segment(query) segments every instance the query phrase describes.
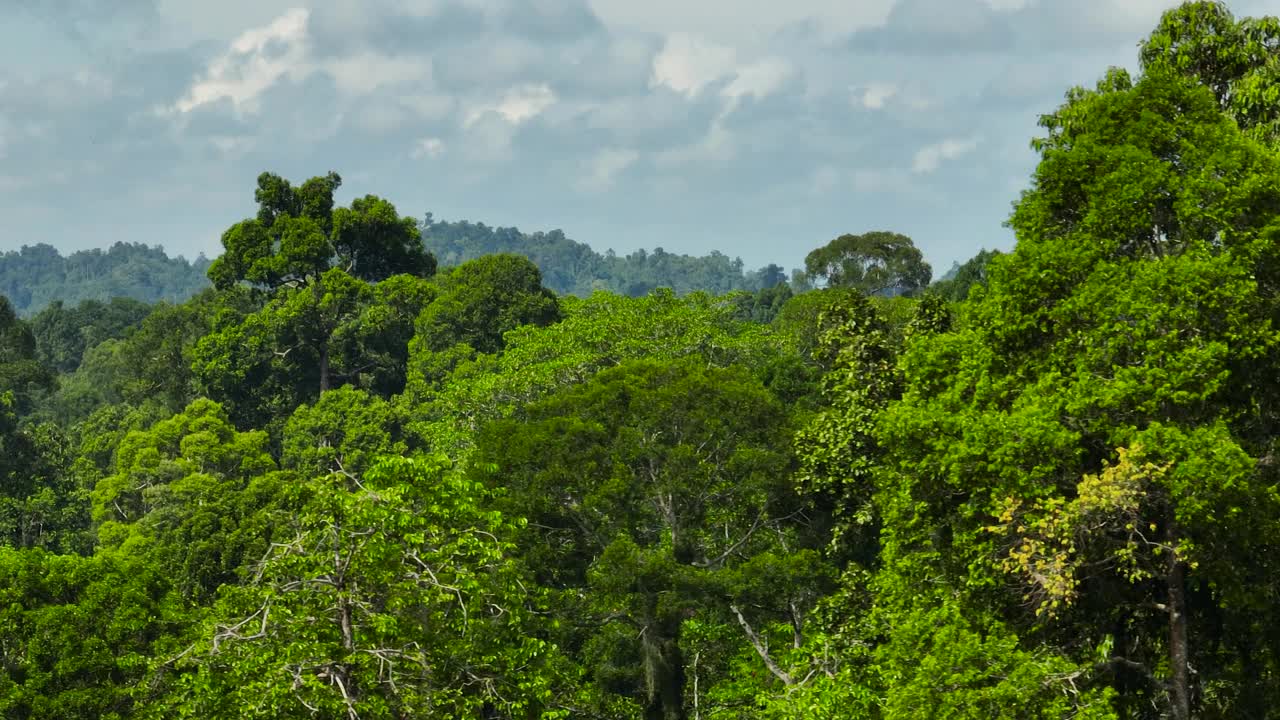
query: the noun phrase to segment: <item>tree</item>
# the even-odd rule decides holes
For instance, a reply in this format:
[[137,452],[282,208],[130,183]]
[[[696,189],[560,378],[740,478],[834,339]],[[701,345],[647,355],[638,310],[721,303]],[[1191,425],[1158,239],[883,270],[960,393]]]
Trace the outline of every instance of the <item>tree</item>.
[[333,472],[363,473],[382,455],[404,455],[406,448],[400,438],[402,421],[391,404],[366,392],[347,386],[323,393],[315,404],[300,406],[285,425],[282,454],[282,466],[306,475],[321,475]]
[[335,208],[333,195],[342,182],[336,173],[310,179],[297,188],[276,174],[263,172],[259,177],[255,198],[259,205],[258,217],[235,224],[221,237],[225,252],[209,268],[209,278],[220,291],[245,281],[272,291],[316,280],[332,268],[339,268],[357,279],[376,282],[401,272],[427,278],[435,272],[436,259],[424,250],[415,220],[400,217],[392,204],[371,194],[353,201],[349,208]]
[[53,554],[40,549],[22,551],[0,546],[0,677],[0,715],[9,718],[99,718],[106,720],[134,717],[141,709],[134,692],[145,673],[148,659],[189,621],[191,611],[170,590],[165,577],[141,558],[104,554],[87,557]]
[[86,350],[105,340],[123,337],[131,329],[138,326],[151,311],[153,306],[131,298],[117,297],[106,303],[95,300],[85,300],[69,310],[59,299],[32,317],[31,325],[41,363],[60,373],[70,373],[78,368]]
[[[902,361],[904,395],[881,414],[875,435],[889,457],[878,483],[878,508],[884,518],[884,603],[899,593],[906,608],[925,581],[969,588],[968,613],[994,613],[1053,643],[1079,666],[1078,682],[1115,688],[1117,711],[1133,717],[1225,717],[1263,714],[1280,692],[1271,675],[1280,658],[1254,641],[1273,623],[1260,598],[1275,592],[1269,581],[1250,584],[1237,573],[1269,578],[1268,548],[1280,514],[1268,457],[1275,443],[1277,335],[1271,323],[1277,304],[1276,240],[1280,237],[1280,160],[1223,114],[1212,91],[1154,65],[1139,80],[1113,70],[1092,90],[1073,90],[1062,108],[1042,119],[1049,136],[1038,141],[1042,159],[1010,222],[1019,237],[1015,250],[993,266],[988,285],[957,329],[912,341]],[[1035,608],[1045,599],[1071,609],[1051,619],[1027,615],[1027,592]],[[1011,596],[995,591],[1009,574],[1028,584]]]
[[261,309],[232,321],[201,339],[191,353],[193,373],[203,393],[224,403],[240,427],[263,427],[270,423],[281,424],[299,405],[313,401],[330,388],[348,383],[389,395],[403,388],[414,319],[436,294],[425,279],[398,275],[372,286],[339,268],[333,268],[299,286],[279,289]]
[[442,279],[440,295],[425,308],[418,322],[417,341],[427,350],[438,352],[463,342],[478,352],[495,353],[503,348],[505,332],[524,325],[546,325],[561,319],[560,309],[555,295],[542,285],[542,276],[537,266],[522,256],[510,254],[486,255],[462,264]]
[[29,325],[18,318],[7,298],[0,296],[0,394],[10,393],[14,409],[22,416],[31,411],[38,396],[55,388],[56,379],[53,373],[39,362],[35,337]]
[[965,301],[969,296],[971,288],[977,286],[984,287],[988,284],[989,269],[991,262],[1002,255],[1001,251],[984,249],[964,263],[955,267],[954,274],[936,281],[928,287],[930,291],[950,301]]
[[100,547],[116,549],[128,556],[145,557],[186,597],[208,602],[222,585],[234,583],[246,564],[261,557],[273,536],[262,515],[279,500],[282,479],[267,449],[267,434],[261,431],[237,432],[220,406],[205,398],[192,403],[183,413],[126,435],[117,449],[113,472],[97,482],[90,496]]
[[659,290],[644,298],[628,298],[601,291],[584,300],[564,299],[564,320],[544,327],[529,324],[506,332],[502,354],[476,356],[465,346],[454,346],[463,352],[429,353],[420,340],[415,338],[406,391],[398,400],[406,411],[408,436],[421,445],[450,453],[464,453],[473,445],[475,429],[488,420],[513,416],[521,407],[565,387],[584,382],[600,371],[631,359],[648,358],[669,360],[698,357],[714,368],[736,364],[764,368],[780,351],[780,344],[767,328],[736,319],[733,302],[696,293],[680,298],[668,290]]
[[867,294],[910,293],[918,291],[928,285],[932,271],[910,238],[901,234],[884,231],[874,231],[859,235],[845,234],[810,252],[805,258],[805,269],[810,278],[821,278],[830,287],[848,287],[855,288]]
[[1183,74],[1200,82],[1211,90],[1222,109],[1229,113],[1249,135],[1273,145],[1280,140],[1280,96],[1273,90],[1280,79],[1280,18],[1270,16],[1236,21],[1225,3],[1215,0],[1196,0],[1165,11],[1153,33],[1141,44],[1140,63],[1144,73],[1159,67]]
[[[776,572],[770,591],[753,597],[747,589],[768,586],[758,581],[773,564],[758,561],[755,584],[744,578],[744,567],[772,552],[775,565],[811,567],[797,517],[798,499],[786,482],[790,459],[779,439],[786,425],[783,410],[759,383],[739,368],[707,370],[701,362],[628,361],[528,408],[523,420],[492,423],[481,432],[472,466],[474,475],[492,487],[504,487],[503,507],[530,519],[520,548],[541,582],[558,593],[561,617],[573,624],[570,647],[585,643],[583,652],[601,690],[633,699],[645,719],[680,720],[687,716],[687,659],[681,649],[685,619],[721,620],[751,628],[763,619],[793,618],[801,629],[808,609],[803,583],[783,585]],[[762,662],[773,662],[765,647],[760,644]],[[791,681],[780,669],[779,682]]]
[[505,718],[566,717],[550,706],[555,679],[555,650],[539,637],[537,600],[513,560],[513,521],[484,507],[485,490],[450,470],[445,460],[392,458],[379,462],[361,475],[338,473],[312,477],[298,487],[302,508],[280,516],[282,538],[258,566],[248,584],[224,592],[200,641],[168,667],[157,667],[169,691],[149,709],[152,717],[240,718],[320,715],[366,720],[424,718]]

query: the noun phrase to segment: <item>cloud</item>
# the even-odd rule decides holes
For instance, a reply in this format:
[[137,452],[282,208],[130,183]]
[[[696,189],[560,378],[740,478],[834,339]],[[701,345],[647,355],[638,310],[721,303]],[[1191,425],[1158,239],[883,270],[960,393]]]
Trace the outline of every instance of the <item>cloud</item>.
[[854,89],[855,102],[863,108],[871,110],[880,110],[884,108],[887,102],[898,94],[899,88],[891,83],[871,83],[871,84]]
[[735,100],[746,97],[762,98],[779,90],[793,74],[793,69],[784,59],[771,57],[737,68],[734,79],[721,91],[725,97]]
[[212,61],[206,72],[174,106],[179,112],[186,113],[202,105],[227,98],[237,110],[254,111],[257,98],[283,77],[304,75],[307,70],[307,24],[310,12],[302,7],[289,10],[266,26],[246,30],[233,41],[229,50]]
[[445,143],[439,138],[429,137],[420,139],[415,143],[410,153],[411,158],[417,160],[425,158],[435,158],[440,156],[445,151]]
[[509,89],[497,102],[478,105],[469,110],[463,121],[463,127],[470,127],[487,114],[494,113],[513,125],[518,125],[540,114],[557,101],[556,94],[545,84],[524,85]]
[[899,0],[892,8],[882,26],[854,31],[846,42],[849,49],[863,53],[942,55],[1003,52],[1013,48],[1016,40],[1005,14],[997,11],[981,0]]
[[917,174],[927,174],[936,172],[944,161],[954,160],[975,150],[979,144],[977,138],[962,139],[951,138],[922,147],[915,153],[912,164],[912,171]]
[[629,148],[608,148],[597,152],[587,163],[583,176],[576,185],[583,192],[602,192],[612,188],[618,175],[634,164],[639,158],[639,152]]
[[[1090,84],[1109,64],[1134,62],[1134,45],[1173,0],[859,0],[792,0],[743,9],[737,0],[333,0],[227,0],[217,4],[156,0],[154,12],[143,1],[118,33],[93,37],[110,62],[86,61],[49,22],[0,28],[0,139],[4,152],[1,207],[11,227],[0,239],[46,237],[65,246],[96,244],[105,226],[117,237],[212,253],[225,226],[252,212],[253,178],[264,169],[298,180],[335,168],[344,176],[343,197],[372,192],[391,198],[402,211],[538,228],[563,227],[575,238],[624,251],[656,242],[688,252],[728,249],[752,266],[774,261],[794,267],[808,247],[845,232],[885,227],[911,234],[938,267],[1010,238],[1000,225],[1037,159],[1027,147],[1038,114],[1053,110],[1071,84]],[[21,50],[55,46],[63,57]],[[129,31],[147,42],[125,44]]]
[[735,64],[735,54],[734,50],[685,33],[676,33],[669,36],[660,53],[653,60],[651,86],[665,86],[690,97],[695,96],[708,84],[724,77],[733,71]]

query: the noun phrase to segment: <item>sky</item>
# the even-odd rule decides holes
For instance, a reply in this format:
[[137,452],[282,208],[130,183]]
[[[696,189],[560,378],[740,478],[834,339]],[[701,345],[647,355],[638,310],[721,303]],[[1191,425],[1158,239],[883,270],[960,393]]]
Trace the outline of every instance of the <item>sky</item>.
[[[217,256],[225,228],[254,213],[255,178],[266,169],[297,182],[334,170],[344,178],[338,201],[373,193],[391,200],[403,215],[562,231],[602,252],[656,248],[699,255],[718,250],[754,268],[773,262],[799,268],[806,253],[841,234],[890,229],[912,237],[939,274],[983,248],[1009,249],[1015,237],[1002,225],[1035,166],[1036,119],[1055,108],[1072,85],[1091,85],[1112,64],[1135,68],[1138,44],[1173,0],[324,0],[0,0],[0,252],[44,241],[66,252],[124,241],[161,245],[171,254]],[[1235,15],[1280,14],[1280,0],[1236,0]]]

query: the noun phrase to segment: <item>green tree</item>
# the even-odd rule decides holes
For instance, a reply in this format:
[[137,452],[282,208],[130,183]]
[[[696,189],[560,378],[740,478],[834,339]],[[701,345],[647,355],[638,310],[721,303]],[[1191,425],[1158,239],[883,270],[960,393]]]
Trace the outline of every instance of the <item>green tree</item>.
[[42,364],[60,373],[70,373],[78,368],[86,350],[105,340],[123,337],[130,330],[139,325],[153,308],[146,303],[129,298],[119,297],[105,303],[97,300],[84,300],[73,308],[68,308],[59,300],[40,311],[31,319],[31,328],[36,340],[38,355]]
[[7,298],[0,296],[0,393],[9,393],[12,405],[19,414],[26,415],[31,411],[38,397],[54,388],[57,382],[54,374],[39,362],[35,337],[29,325],[17,316]]
[[1141,45],[1140,62],[1144,73],[1161,66],[1196,79],[1211,90],[1222,108],[1231,115],[1248,134],[1273,146],[1280,140],[1280,94],[1275,90],[1280,78],[1280,19],[1273,16],[1236,20],[1225,3],[1215,0],[1200,0],[1185,3],[1164,13],[1154,31]]
[[[882,414],[876,436],[890,458],[878,484],[878,507],[883,517],[883,603],[914,597],[927,582],[962,589],[970,618],[992,613],[1052,644],[1082,671],[1074,678],[1086,687],[1114,687],[1116,711],[1130,717],[1262,717],[1280,690],[1271,679],[1278,658],[1258,644],[1272,622],[1260,599],[1275,591],[1270,583],[1242,579],[1270,577],[1269,546],[1278,516],[1273,472],[1264,461],[1274,444],[1277,280],[1275,255],[1280,229],[1280,161],[1223,114],[1212,91],[1154,65],[1137,81],[1113,70],[1091,91],[1075,89],[1061,109],[1045,117],[1040,163],[1011,220],[1019,244],[992,269],[989,286],[958,329],[911,341],[901,364],[905,393]],[[1116,447],[1142,453],[1158,470],[1107,470]],[[1050,619],[1027,612],[1030,607],[1071,607]],[[1010,573],[1025,583],[1018,593],[1002,592]]]
[[336,173],[310,179],[297,188],[276,174],[263,172],[259,177],[255,198],[259,205],[258,217],[235,224],[222,235],[225,252],[209,268],[209,278],[220,291],[244,282],[273,290],[317,280],[332,268],[340,268],[354,278],[375,282],[402,272],[427,278],[435,272],[435,258],[424,250],[415,220],[400,217],[391,203],[372,195],[354,200],[349,208],[335,208],[333,195],[342,182]]
[[868,294],[914,293],[928,285],[932,274],[930,267],[908,236],[885,231],[874,231],[859,235],[845,234],[810,252],[805,259],[805,269],[810,278],[824,280],[828,287],[851,287]]
[[[528,408],[523,419],[493,423],[481,431],[472,472],[492,487],[504,487],[503,506],[530,519],[520,548],[541,582],[558,592],[561,616],[572,626],[568,645],[579,646],[600,690],[630,698],[643,718],[681,720],[690,708],[687,685],[689,660],[680,648],[683,626],[688,618],[734,623],[734,614],[752,639],[761,620],[794,620],[800,629],[812,600],[799,585],[762,580],[779,566],[812,568],[798,514],[799,499],[789,487],[790,455],[785,451],[786,416],[782,408],[751,375],[738,368],[708,369],[701,362],[628,361]],[[759,656],[766,665],[775,662],[762,643]]]
[[208,395],[224,403],[240,427],[278,426],[301,404],[311,402],[333,386],[352,384],[389,395],[403,387],[414,318],[435,294],[425,279],[399,275],[372,286],[339,268],[333,268],[297,287],[279,289],[263,308],[215,330],[200,341],[191,353],[193,370],[200,387]]
[[245,566],[262,555],[273,535],[263,513],[279,501],[281,478],[267,449],[267,436],[263,431],[237,432],[219,404],[201,398],[178,415],[124,436],[115,454],[114,472],[98,481],[90,497],[100,548],[113,548],[127,556],[144,557],[187,597],[203,601],[211,599],[220,586],[236,582]]
[[455,346],[455,351],[431,353],[415,339],[406,391],[398,400],[408,419],[407,432],[413,442],[452,454],[465,452],[472,446],[474,431],[487,420],[510,416],[521,407],[565,387],[586,381],[600,371],[635,358],[672,359],[699,357],[712,366],[721,367],[736,363],[763,368],[781,352],[781,345],[767,328],[737,319],[732,301],[695,293],[682,298],[664,289],[643,298],[628,298],[601,291],[586,299],[566,298],[562,303],[565,320],[546,326],[526,325],[507,332],[502,354],[476,356],[465,346]]
[[164,576],[141,559],[107,554],[91,557],[52,554],[42,550],[16,550],[0,546],[0,676],[0,714],[7,718],[87,718],[115,720],[138,716],[133,687],[144,677],[149,658],[184,626],[191,612],[172,594]]
[[552,708],[555,650],[539,637],[536,599],[513,560],[513,521],[484,508],[485,490],[453,472],[441,461],[394,458],[378,463],[361,476],[338,473],[315,477],[298,486],[302,509],[281,516],[283,540],[274,545],[247,585],[225,591],[201,640],[172,665],[177,674],[165,680],[170,690],[149,708],[150,716],[216,718],[320,716],[367,719],[566,717]]
[[536,265],[518,254],[486,255],[458,266],[440,281],[441,291],[438,297],[425,308],[418,322],[417,340],[426,351],[439,352],[462,342],[478,352],[495,353],[502,349],[506,332],[525,325],[547,325],[560,319],[561,313],[555,295],[542,285],[541,273]]
[[950,301],[962,301],[968,298],[972,287],[978,286],[985,287],[988,281],[989,267],[992,261],[1003,254],[999,251],[984,249],[964,263],[955,267],[953,274],[938,280],[928,287],[930,291]]

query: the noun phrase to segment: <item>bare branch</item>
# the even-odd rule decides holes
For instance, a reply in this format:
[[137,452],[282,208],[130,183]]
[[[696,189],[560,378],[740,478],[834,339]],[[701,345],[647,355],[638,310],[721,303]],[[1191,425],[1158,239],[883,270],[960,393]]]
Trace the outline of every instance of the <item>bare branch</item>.
[[736,605],[730,605],[731,611],[735,614],[749,641],[772,674],[782,681],[784,685],[790,687],[795,684],[794,680],[786,671],[782,670],[770,656],[767,648],[752,628]]

